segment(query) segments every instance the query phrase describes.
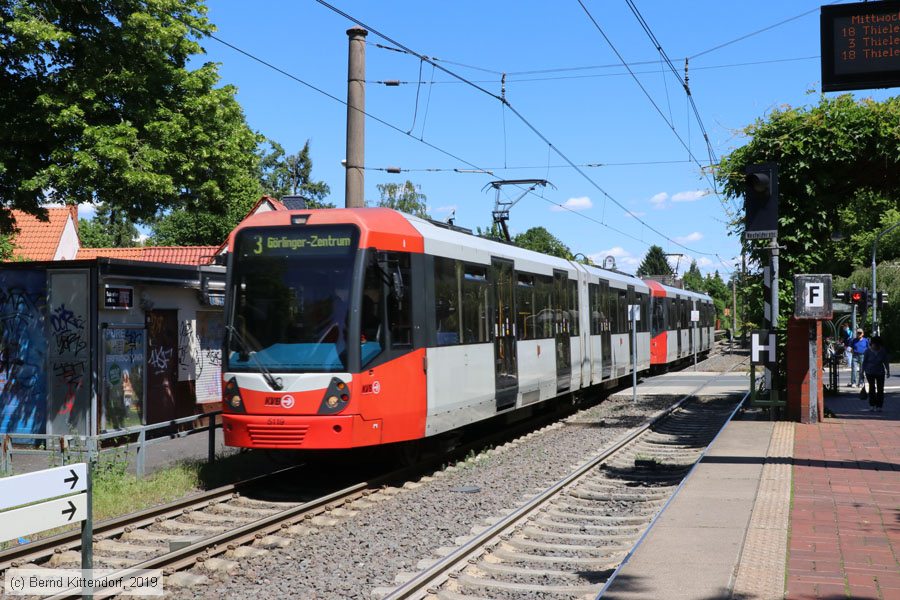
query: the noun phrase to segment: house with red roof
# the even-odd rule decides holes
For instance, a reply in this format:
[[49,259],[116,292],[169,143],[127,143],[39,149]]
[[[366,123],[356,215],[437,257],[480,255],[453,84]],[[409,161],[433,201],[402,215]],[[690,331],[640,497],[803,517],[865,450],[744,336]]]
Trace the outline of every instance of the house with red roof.
[[75,259],[80,248],[80,241],[78,235],[78,213],[76,205],[62,208],[47,208],[48,221],[43,221],[34,216],[19,210],[12,211],[18,233],[14,237],[15,248],[14,258],[18,260],[47,261]]

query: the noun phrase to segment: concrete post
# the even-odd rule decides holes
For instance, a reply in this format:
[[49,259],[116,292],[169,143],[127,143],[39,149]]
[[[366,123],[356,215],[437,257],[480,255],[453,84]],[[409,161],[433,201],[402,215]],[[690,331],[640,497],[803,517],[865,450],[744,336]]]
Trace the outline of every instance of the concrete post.
[[346,147],[345,180],[345,207],[350,208],[364,207],[364,191],[365,99],[365,39],[368,32],[363,28],[355,27],[346,31],[349,38]]

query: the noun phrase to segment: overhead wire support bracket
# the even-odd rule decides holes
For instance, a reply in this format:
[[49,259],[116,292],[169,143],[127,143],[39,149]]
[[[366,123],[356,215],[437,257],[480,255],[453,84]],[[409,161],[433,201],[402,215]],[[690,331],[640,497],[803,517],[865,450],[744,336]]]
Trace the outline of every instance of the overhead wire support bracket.
[[[491,187],[495,189],[495,203],[493,213],[493,223],[499,227],[506,241],[511,241],[507,224],[509,217],[509,213],[511,208],[520,201],[523,197],[532,192],[535,188],[549,186],[556,190],[556,187],[547,180],[543,179],[519,179],[515,180],[499,180],[488,183],[481,191],[484,191]],[[504,199],[500,196],[503,186],[516,186],[520,187],[526,185],[530,186],[514,199]]]

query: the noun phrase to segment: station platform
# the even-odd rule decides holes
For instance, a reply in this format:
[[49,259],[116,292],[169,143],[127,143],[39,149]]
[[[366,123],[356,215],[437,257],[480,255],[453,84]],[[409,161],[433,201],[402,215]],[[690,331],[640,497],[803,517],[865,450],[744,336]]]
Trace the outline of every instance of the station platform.
[[[859,398],[857,387],[841,387],[838,395],[825,398],[826,420],[810,425],[762,420],[734,420],[724,430],[601,597],[616,600],[654,599],[686,600],[741,599],[900,600],[900,377],[887,378],[884,412],[869,412],[868,402]],[[846,384],[850,374],[844,369],[840,379]],[[892,373],[900,376],[900,365],[892,365]]]

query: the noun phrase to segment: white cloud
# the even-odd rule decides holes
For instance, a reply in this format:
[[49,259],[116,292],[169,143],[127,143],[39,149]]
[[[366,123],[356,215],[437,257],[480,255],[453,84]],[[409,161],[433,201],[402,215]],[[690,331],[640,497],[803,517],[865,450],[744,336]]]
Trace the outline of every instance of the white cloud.
[[585,210],[592,208],[593,204],[589,197],[585,196],[577,197],[570,198],[560,206],[552,206],[550,210],[559,211],[567,209],[576,211]]
[[695,190],[678,192],[671,197],[672,202],[693,202],[701,198],[710,194],[710,190],[706,189],[707,190]]
[[697,260],[697,264],[699,268],[703,269],[712,270],[708,268],[717,263],[706,257],[702,257]]
[[660,209],[665,207],[665,204],[669,197],[668,193],[664,192],[661,192],[656,194],[650,198],[650,203],[656,208]]
[[702,233],[695,231],[687,235],[674,238],[676,242],[681,243],[695,242],[700,240],[704,237]]
[[617,268],[622,269],[625,267],[635,268],[640,265],[641,260],[640,257],[635,257],[632,253],[620,246],[614,247],[587,255],[597,266],[602,266],[604,259],[608,256],[613,256],[616,260]]

